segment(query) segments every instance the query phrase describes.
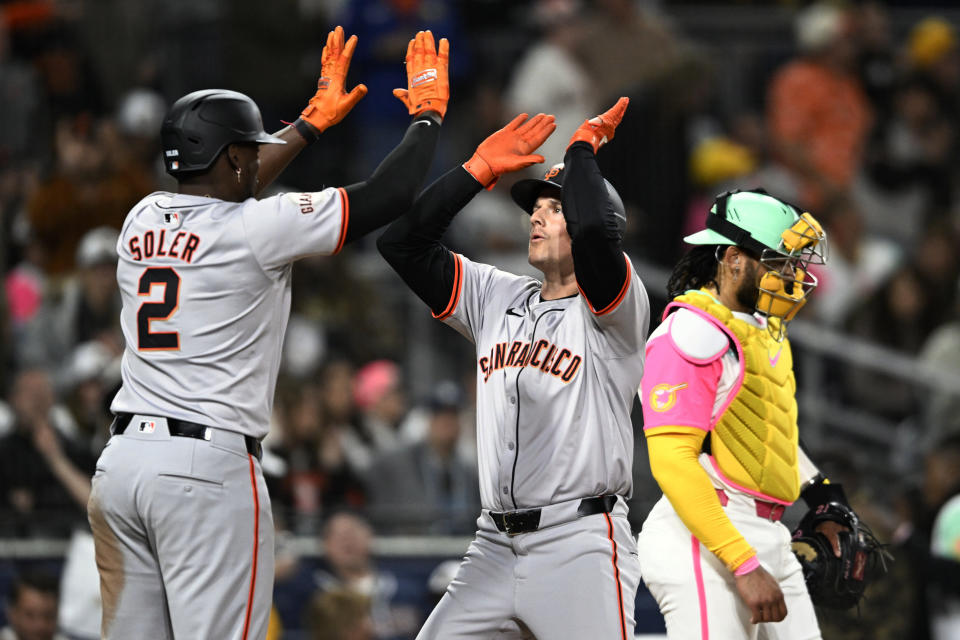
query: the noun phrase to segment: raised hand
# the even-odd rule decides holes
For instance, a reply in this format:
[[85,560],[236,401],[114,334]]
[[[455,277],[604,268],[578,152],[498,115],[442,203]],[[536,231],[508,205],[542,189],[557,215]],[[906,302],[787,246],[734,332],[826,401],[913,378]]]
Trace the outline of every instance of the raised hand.
[[603,114],[587,120],[577,129],[571,138],[568,147],[578,141],[585,141],[592,145],[595,154],[602,145],[613,139],[616,127],[620,124],[630,99],[622,96],[614,106]]
[[419,31],[409,42],[405,61],[408,80],[408,89],[393,89],[393,95],[403,102],[411,115],[416,116],[428,111],[433,111],[439,114],[442,119],[445,114],[449,97],[449,82],[448,78],[449,58],[449,41],[445,38],[440,39],[438,49],[435,45],[432,31]]
[[532,154],[556,129],[555,119],[553,115],[538,114],[528,120],[528,114],[522,112],[504,127],[487,137],[477,148],[473,156],[464,164],[464,168],[487,189],[492,188],[500,176],[506,173],[544,162],[544,157],[538,154]]
[[327,42],[322,51],[321,66],[321,76],[318,80],[317,91],[301,114],[301,118],[320,132],[342,120],[367,92],[367,86],[360,84],[347,94],[345,90],[345,81],[349,67],[357,42],[357,36],[352,36],[344,44],[344,32],[342,27],[338,26],[328,34]]

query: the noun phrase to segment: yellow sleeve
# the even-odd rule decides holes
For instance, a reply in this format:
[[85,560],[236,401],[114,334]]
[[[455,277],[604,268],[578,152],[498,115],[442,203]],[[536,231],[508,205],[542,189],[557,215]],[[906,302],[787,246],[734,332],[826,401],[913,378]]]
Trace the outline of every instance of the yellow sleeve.
[[757,553],[734,526],[724,511],[709,476],[697,461],[707,432],[697,428],[677,426],[661,426],[646,432],[651,470],[663,493],[668,498],[682,521],[694,536],[733,572]]

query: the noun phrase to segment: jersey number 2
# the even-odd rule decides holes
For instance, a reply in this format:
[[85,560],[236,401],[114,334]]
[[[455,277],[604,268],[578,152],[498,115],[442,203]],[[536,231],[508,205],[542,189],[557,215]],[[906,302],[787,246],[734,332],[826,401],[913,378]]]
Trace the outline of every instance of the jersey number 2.
[[178,332],[154,332],[150,330],[151,320],[169,320],[179,307],[179,299],[180,277],[172,267],[150,267],[145,270],[139,279],[138,292],[140,296],[150,295],[154,285],[161,285],[163,289],[163,302],[145,302],[141,304],[137,314],[138,349],[142,351],[167,350],[176,350],[180,348]]

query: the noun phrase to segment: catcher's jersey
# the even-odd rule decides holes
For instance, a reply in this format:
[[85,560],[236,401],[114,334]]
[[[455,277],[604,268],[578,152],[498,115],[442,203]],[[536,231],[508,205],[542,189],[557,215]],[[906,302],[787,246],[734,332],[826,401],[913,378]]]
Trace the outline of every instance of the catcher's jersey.
[[336,253],[343,244],[348,221],[347,197],[341,188],[312,193],[291,193],[237,203],[204,197],[158,192],[145,197],[127,214],[118,242],[118,281],[123,301],[121,323],[126,345],[122,361],[122,386],[111,406],[111,411],[165,416],[228,429],[258,438],[266,436],[290,305],[290,275],[293,260],[310,255]]
[[457,276],[450,308],[438,317],[477,344],[477,435],[482,507],[497,511],[536,507],[599,494],[631,495],[632,486],[633,431],[630,416],[632,401],[643,372],[644,341],[649,325],[649,297],[627,258],[627,281],[619,299],[600,315],[593,312],[582,295],[547,301],[540,298],[541,283],[531,277],[517,276],[455,255]]

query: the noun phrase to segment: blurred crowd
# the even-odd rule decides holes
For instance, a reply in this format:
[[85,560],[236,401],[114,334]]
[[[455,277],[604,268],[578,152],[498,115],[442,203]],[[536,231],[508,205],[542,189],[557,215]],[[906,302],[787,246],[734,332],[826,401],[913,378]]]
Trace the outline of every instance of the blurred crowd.
[[[314,190],[363,180],[400,136],[409,117],[389,91],[403,82],[402,59],[408,38],[424,27],[451,39],[452,100],[434,167],[452,166],[519,111],[555,113],[559,132],[542,149],[548,165],[561,161],[569,131],[623,94],[632,98],[626,119],[598,161],[623,198],[630,218],[624,246],[637,263],[668,270],[682,253],[682,235],[698,228],[716,193],[760,186],[813,212],[829,233],[830,255],[805,318],[820,328],[897,353],[940,383],[927,388],[901,376],[830,360],[817,387],[834,403],[863,410],[899,431],[889,450],[869,449],[850,434],[827,432],[819,453],[840,455],[860,513],[894,549],[897,583],[917,588],[876,595],[878,627],[869,630],[839,618],[830,637],[923,638],[929,615],[958,616],[957,573],[928,558],[939,512],[960,490],[960,387],[941,382],[960,379],[960,54],[960,14],[901,10],[879,2],[787,3],[765,13],[769,32],[749,41],[749,28],[684,31],[685,4],[632,0],[314,0],[157,2],[150,0],[0,0],[0,259],[4,267],[0,357],[0,538],[68,537],[81,550],[89,479],[106,437],[123,344],[115,277],[117,232],[128,209],[148,192],[176,188],[161,165],[158,130],[167,105],[185,92],[214,85],[244,91],[260,104],[268,131],[295,117],[315,87],[323,35],[335,23],[360,38],[347,86],[363,81],[371,91],[343,123],[331,129],[281,176],[279,190]],[[321,570],[278,548],[278,621],[312,638],[411,638],[430,602],[404,602],[405,586],[371,563],[370,537],[385,535],[470,535],[479,509],[474,428],[474,369],[470,345],[437,324],[378,258],[372,242],[361,242],[334,259],[307,259],[295,267],[293,309],[264,462],[279,531],[320,540],[327,564]],[[447,234],[450,246],[478,260],[527,274],[525,221],[506,194],[515,174],[470,204]],[[642,439],[638,437],[633,522],[639,526],[656,496]],[[25,575],[6,604],[10,624],[25,598],[45,599],[45,578]],[[649,287],[655,310],[663,307],[665,292]],[[304,618],[329,621],[307,631]],[[960,558],[960,545],[939,555]],[[871,456],[854,455],[859,443]]]

